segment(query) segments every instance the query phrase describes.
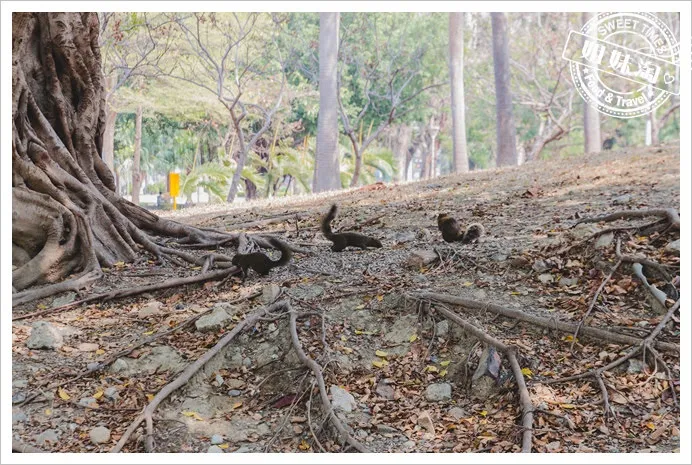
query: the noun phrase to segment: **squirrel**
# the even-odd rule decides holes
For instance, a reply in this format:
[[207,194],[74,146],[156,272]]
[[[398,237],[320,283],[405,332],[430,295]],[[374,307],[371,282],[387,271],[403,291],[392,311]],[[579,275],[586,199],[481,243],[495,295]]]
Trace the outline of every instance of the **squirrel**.
[[337,252],[341,251],[348,246],[358,247],[362,249],[369,247],[381,248],[382,244],[379,240],[362,234],[351,232],[333,233],[330,224],[336,216],[337,212],[337,205],[333,204],[328,212],[321,220],[321,230],[324,236],[333,243],[331,250]]
[[438,228],[442,233],[443,239],[447,242],[455,242],[459,241],[463,243],[469,243],[481,237],[485,231],[484,227],[479,223],[471,223],[462,233],[460,226],[456,220],[445,213],[440,213],[438,216]]
[[279,260],[273,261],[265,254],[261,252],[255,252],[247,254],[237,253],[232,259],[232,264],[241,268],[244,281],[247,276],[248,267],[254,270],[259,274],[263,276],[267,275],[271,269],[279,266],[286,265],[293,255],[287,244],[275,238],[269,238],[268,241],[277,249],[281,251],[281,256]]

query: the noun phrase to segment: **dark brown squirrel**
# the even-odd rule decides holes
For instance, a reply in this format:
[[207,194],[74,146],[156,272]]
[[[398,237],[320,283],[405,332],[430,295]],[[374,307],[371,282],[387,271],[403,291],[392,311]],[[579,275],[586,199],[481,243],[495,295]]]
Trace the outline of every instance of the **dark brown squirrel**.
[[468,243],[477,239],[483,235],[485,231],[483,226],[479,223],[471,223],[462,233],[460,226],[456,220],[445,213],[440,213],[438,216],[438,228],[442,233],[443,239],[447,242],[457,242]]
[[248,267],[254,270],[259,274],[263,276],[267,275],[271,269],[279,266],[286,265],[292,257],[292,252],[287,244],[275,238],[269,238],[268,242],[281,252],[281,257],[275,261],[271,259],[265,254],[261,252],[255,252],[247,254],[237,253],[232,259],[232,264],[241,268],[243,280],[247,277]]
[[369,247],[381,248],[382,244],[379,240],[362,234],[351,232],[333,233],[330,225],[336,216],[337,212],[337,205],[333,204],[329,211],[321,220],[321,230],[324,236],[333,243],[331,250],[336,252],[340,251],[349,246],[358,247],[362,249]]

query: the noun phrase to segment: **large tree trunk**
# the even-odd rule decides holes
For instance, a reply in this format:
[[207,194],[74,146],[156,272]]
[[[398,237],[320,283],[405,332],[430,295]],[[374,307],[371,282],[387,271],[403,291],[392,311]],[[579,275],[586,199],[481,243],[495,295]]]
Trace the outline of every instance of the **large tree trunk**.
[[[102,157],[104,162],[110,171],[114,173],[114,146],[115,126],[117,117],[117,113],[111,103],[107,101],[105,110],[106,114],[105,127],[103,141]],[[106,94],[116,85],[116,76],[114,73],[106,78],[107,84]]]
[[512,107],[512,98],[510,90],[510,69],[507,24],[505,13],[491,13],[493,44],[493,53],[496,97],[496,115],[497,123],[496,127],[497,143],[497,166],[517,165],[516,140],[516,128],[514,123]]
[[142,174],[140,169],[141,161],[142,119],[142,106],[138,105],[136,112],[135,131],[134,152],[132,174],[132,203],[139,205],[139,197],[141,185],[141,178]]
[[412,128],[406,124],[401,124],[398,128],[393,142],[393,150],[396,166],[396,171],[393,178],[394,182],[405,181],[407,180],[409,148],[412,134]]
[[[599,111],[584,100],[583,105],[584,141],[584,149],[585,153],[597,153],[601,151],[600,115]],[[586,24],[596,13],[583,12],[582,15],[582,23]]]
[[319,81],[320,105],[318,119],[318,126],[313,191],[318,192],[333,190],[341,188],[338,146],[338,111],[337,92],[339,92],[337,80],[337,65],[339,24],[340,20],[339,13],[320,13],[319,54]]
[[[201,230],[163,219],[116,195],[113,175],[102,159],[105,107],[100,50],[98,44],[98,16],[93,13],[12,13],[13,56],[12,77],[12,196],[13,288],[19,291],[12,296],[15,305],[67,290],[79,289],[102,276],[101,268],[122,261],[134,261],[147,251],[160,261],[173,254],[188,260],[190,255],[157,245],[144,230],[163,236],[173,236],[182,241],[199,242],[235,238],[226,234]],[[26,289],[36,284],[49,284],[39,289]]]
[[450,59],[451,101],[453,136],[453,168],[455,173],[467,172],[469,169],[466,138],[463,69],[464,35],[463,25],[464,21],[464,13],[449,13],[449,47]]

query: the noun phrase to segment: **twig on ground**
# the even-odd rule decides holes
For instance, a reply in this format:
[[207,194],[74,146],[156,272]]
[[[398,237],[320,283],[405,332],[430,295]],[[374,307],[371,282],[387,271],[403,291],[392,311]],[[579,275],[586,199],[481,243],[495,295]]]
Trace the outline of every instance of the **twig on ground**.
[[575,223],[575,226],[582,223],[608,222],[620,219],[639,218],[654,216],[667,219],[673,228],[679,229],[680,225],[680,218],[676,210],[672,208],[666,209],[633,210],[631,210],[614,212],[609,214],[588,218],[582,218]]

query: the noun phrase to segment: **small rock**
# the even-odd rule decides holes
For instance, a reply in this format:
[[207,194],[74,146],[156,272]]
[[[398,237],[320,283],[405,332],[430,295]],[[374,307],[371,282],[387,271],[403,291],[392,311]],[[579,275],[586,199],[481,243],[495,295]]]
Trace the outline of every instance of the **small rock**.
[[217,331],[231,321],[231,318],[223,307],[215,306],[214,310],[210,313],[199,318],[195,323],[197,330],[201,332],[210,332]]
[[83,352],[91,352],[96,351],[99,347],[99,345],[95,343],[82,343],[77,346],[77,350]]
[[345,412],[351,412],[357,405],[353,396],[346,390],[335,385],[331,385],[330,388],[330,393],[332,397],[332,403],[334,410],[341,410]]
[[608,247],[612,242],[614,238],[614,233],[610,232],[610,233],[601,234],[596,241],[594,246],[596,249],[600,249]]
[[12,381],[12,387],[19,388],[26,388],[28,385],[28,380],[24,379],[17,379]]
[[39,444],[37,445],[42,445],[47,442],[48,443],[57,443],[59,436],[59,432],[54,429],[48,429],[40,434],[35,436],[35,441]]
[[26,400],[26,396],[23,392],[19,392],[12,395],[12,403],[14,404],[18,404],[24,402],[25,398]]
[[434,250],[430,249],[418,249],[412,251],[410,255],[405,262],[405,266],[409,268],[419,269],[425,266],[433,263],[439,259],[438,254]]
[[104,390],[104,393],[105,397],[111,400],[116,400],[119,396],[117,388],[113,387],[109,387]]
[[430,401],[442,401],[451,400],[452,388],[449,383],[436,383],[430,385],[426,388],[425,395],[426,399]]
[[418,417],[417,421],[418,425],[425,429],[429,433],[435,435],[435,427],[429,412],[426,411],[421,413]]
[[52,300],[52,307],[56,307],[68,304],[72,302],[76,299],[76,293],[74,292],[68,292],[63,295]]
[[233,390],[229,390],[227,394],[232,397],[237,397],[241,395],[242,393],[241,391],[236,389],[231,389]]
[[612,204],[615,205],[624,205],[630,203],[633,197],[629,194],[625,194],[620,196],[616,197],[612,200]]
[[415,240],[416,238],[416,232],[412,231],[406,231],[399,233],[395,236],[394,241],[399,244],[410,242]]
[[100,367],[100,363],[98,362],[92,362],[87,364],[87,370],[94,371],[95,371]]
[[578,278],[561,278],[559,282],[559,285],[563,287],[567,287],[576,285],[578,282]]
[[97,400],[93,397],[84,397],[86,398],[81,398],[78,403],[81,406],[91,408],[98,408],[98,404]]
[[215,434],[211,436],[210,441],[212,445],[218,445],[223,443],[224,441],[224,439],[222,435],[218,434]]
[[467,412],[463,409],[459,407],[452,407],[448,412],[448,414],[457,420],[468,416]]
[[628,360],[628,364],[627,373],[632,374],[640,373],[644,372],[645,368],[645,366],[641,359],[637,358],[632,358]]
[[669,254],[680,255],[680,239],[678,239],[666,245],[664,252]]
[[355,435],[361,439],[367,438],[368,434],[365,430],[361,429],[360,429],[356,431]]
[[63,346],[63,339],[62,332],[57,328],[44,320],[33,323],[31,333],[26,343],[27,347],[31,349],[49,349],[53,350]]
[[252,360],[248,357],[244,357],[242,361],[243,366],[248,367],[248,368],[252,366]]
[[128,370],[129,368],[128,364],[127,363],[124,359],[120,358],[119,358],[112,364],[111,369],[111,371],[115,373],[123,372]]
[[393,387],[387,383],[382,379],[378,384],[376,389],[376,393],[380,396],[388,400],[393,400],[395,392]]
[[448,335],[449,331],[449,322],[446,320],[445,320],[438,322],[436,325],[436,333],[437,337],[445,338]]
[[243,446],[241,447],[235,451],[233,452],[236,453],[250,453],[252,450],[249,448],[245,446]]
[[155,300],[153,301],[147,302],[144,306],[139,309],[138,314],[138,318],[143,319],[160,314],[161,312],[161,308],[164,304],[160,302]]
[[12,420],[12,424],[14,424],[27,421],[27,416],[23,411],[19,410],[14,411],[13,409]]
[[377,426],[377,431],[381,433],[390,434],[395,434],[400,432],[398,429],[387,425],[379,424]]
[[508,259],[508,254],[500,252],[494,254],[490,257],[492,261],[498,262],[502,262]]
[[544,284],[552,283],[554,279],[554,277],[552,274],[548,273],[543,273],[545,274],[541,274],[538,276],[538,280]]
[[245,382],[239,379],[235,378],[230,378],[225,381],[226,386],[232,389],[239,389],[244,387],[245,386]]
[[94,428],[89,432],[89,436],[92,443],[96,445],[106,443],[110,441],[111,431],[107,428],[103,426],[99,426]]
[[542,273],[545,271],[549,270],[551,267],[543,260],[536,260],[532,266],[532,269],[538,273]]
[[561,446],[561,442],[559,441],[553,441],[547,444],[546,445],[546,449],[549,451],[557,451]]
[[273,302],[278,298],[281,293],[281,289],[277,284],[272,283],[262,288],[262,294],[261,299],[264,304],[269,304]]
[[222,453],[224,452],[223,449],[222,449],[216,445],[213,445],[208,448],[207,453]]
[[405,442],[402,445],[403,448],[408,449],[415,447],[416,444],[415,441],[410,440]]

